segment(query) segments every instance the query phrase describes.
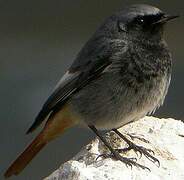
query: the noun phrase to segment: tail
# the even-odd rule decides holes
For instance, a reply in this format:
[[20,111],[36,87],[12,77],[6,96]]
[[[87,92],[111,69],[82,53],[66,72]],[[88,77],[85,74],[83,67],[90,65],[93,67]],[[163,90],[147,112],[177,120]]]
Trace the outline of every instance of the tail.
[[44,146],[50,141],[54,139],[64,132],[64,130],[70,127],[71,127],[77,123],[77,121],[75,121],[71,115],[70,108],[69,110],[67,106],[64,106],[62,110],[57,113],[53,116],[52,115],[48,121],[47,121],[45,126],[41,132],[24,151],[12,164],[4,174],[5,178],[7,178],[13,175],[18,175],[28,164]]
[[28,164],[36,155],[47,143],[48,142],[44,142],[42,138],[43,137],[43,133],[41,132],[32,142],[21,154],[11,165],[4,174],[5,178],[7,178],[13,175],[18,175]]

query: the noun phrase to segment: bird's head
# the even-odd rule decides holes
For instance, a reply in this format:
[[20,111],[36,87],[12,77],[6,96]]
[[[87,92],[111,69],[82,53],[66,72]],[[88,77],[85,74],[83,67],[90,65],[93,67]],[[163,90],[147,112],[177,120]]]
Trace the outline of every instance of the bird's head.
[[123,37],[134,38],[132,39],[142,40],[149,39],[149,40],[162,38],[163,34],[164,26],[168,21],[177,17],[179,16],[175,16],[169,15],[159,9],[149,5],[140,4],[136,5],[132,5],[123,9],[123,10],[116,13],[109,18],[107,20],[104,25],[105,28],[108,33],[109,34],[113,36],[113,35],[120,38]]

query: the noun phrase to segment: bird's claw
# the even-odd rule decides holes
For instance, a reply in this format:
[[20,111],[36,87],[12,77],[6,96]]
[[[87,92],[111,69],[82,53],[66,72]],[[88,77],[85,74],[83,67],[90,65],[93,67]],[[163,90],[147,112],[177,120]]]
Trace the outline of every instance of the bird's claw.
[[137,162],[137,158],[129,158],[121,156],[116,150],[116,153],[106,154],[105,153],[103,154],[97,155],[99,156],[95,159],[97,160],[101,157],[106,158],[112,158],[118,160],[119,160],[125,164],[126,166],[131,168],[131,170],[133,166],[135,166],[142,169],[150,171],[150,170],[149,168],[138,163]]
[[[143,154],[146,158],[147,158],[154,163],[156,163],[158,166],[159,168],[160,164],[160,163],[158,159],[153,156],[154,154],[155,154],[153,150],[146,148],[142,146],[139,146],[133,143],[131,144],[129,144],[129,149],[133,149],[136,153],[137,155],[137,151],[140,155],[141,158]],[[152,153],[153,155],[149,154]]]
[[[142,147],[144,146],[139,146],[135,144],[128,139],[119,132],[118,130],[114,129],[115,133],[117,134],[128,144],[128,148],[126,149],[132,150],[130,149],[134,150],[134,152],[138,155],[139,152],[141,158],[143,153],[145,157],[154,163],[156,163],[158,166],[159,168],[160,164],[160,163],[158,159],[153,156],[154,154],[154,151],[150,149],[146,148]],[[137,136],[133,136],[134,139],[136,137],[137,139]],[[129,135],[130,137],[133,135]],[[153,155],[149,154],[152,153]],[[139,136],[138,138],[140,139]],[[143,139],[145,140],[144,137]],[[122,151],[124,151],[123,149]]]

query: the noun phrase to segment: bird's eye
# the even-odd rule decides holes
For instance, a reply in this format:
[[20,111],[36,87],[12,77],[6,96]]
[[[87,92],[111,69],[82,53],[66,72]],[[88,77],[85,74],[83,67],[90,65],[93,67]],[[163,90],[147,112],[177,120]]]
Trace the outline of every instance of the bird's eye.
[[144,19],[142,19],[138,20],[142,23],[144,22]]
[[138,17],[137,19],[136,17],[136,22],[139,24],[144,24],[145,21],[143,17]]

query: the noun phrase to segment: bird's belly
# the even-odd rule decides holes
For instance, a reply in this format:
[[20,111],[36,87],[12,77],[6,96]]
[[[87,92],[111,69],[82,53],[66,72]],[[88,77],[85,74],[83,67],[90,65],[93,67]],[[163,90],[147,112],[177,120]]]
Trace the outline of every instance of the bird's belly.
[[[73,97],[70,104],[73,110],[81,120],[80,119],[81,124],[93,125],[97,128],[106,130],[109,129],[118,128],[132,121],[135,121],[143,117],[147,114],[150,113],[163,103],[168,87],[168,77],[164,76],[164,77],[146,82],[144,84],[140,85],[138,89],[132,87],[128,87],[116,80],[111,81],[107,78],[98,81],[90,85],[85,87],[80,93]],[[118,79],[115,76],[114,79]]]

